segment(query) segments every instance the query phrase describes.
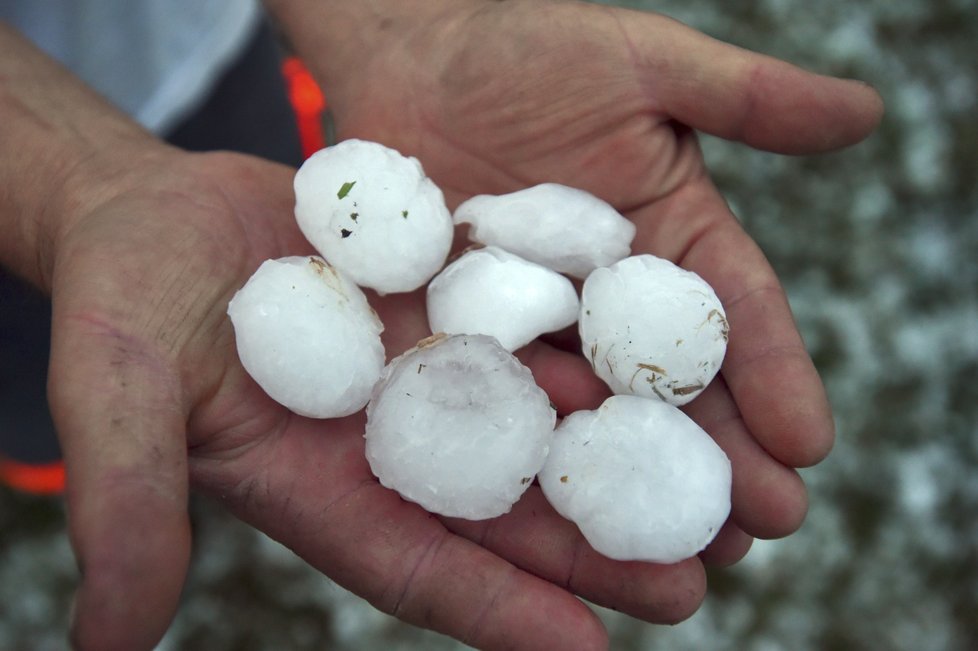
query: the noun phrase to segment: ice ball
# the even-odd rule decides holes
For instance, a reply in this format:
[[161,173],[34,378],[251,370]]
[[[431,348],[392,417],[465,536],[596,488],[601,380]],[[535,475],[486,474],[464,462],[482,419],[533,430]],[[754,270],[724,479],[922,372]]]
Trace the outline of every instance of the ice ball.
[[244,368],[268,395],[297,414],[317,418],[342,417],[364,408],[384,366],[385,354],[380,336],[383,326],[358,287],[319,257],[288,257],[264,262],[229,303],[228,312],[234,328],[238,354]]
[[384,371],[367,408],[366,455],[371,468],[382,484],[433,513],[476,520],[491,518],[507,513],[531,483],[547,456],[556,416],[546,394],[535,383],[531,372],[491,337],[480,335],[440,335],[430,338],[392,361]]
[[553,183],[545,183],[505,195],[477,195],[459,205],[453,216],[455,223],[471,223],[469,236],[473,241],[502,248],[510,252],[559,272],[583,279],[596,268],[609,265],[629,255],[631,242],[635,234],[635,226],[608,203],[583,190]]
[[611,559],[673,563],[696,555],[714,538],[730,512],[731,464],[710,436],[677,408],[662,401],[630,396],[611,396],[595,411],[578,411],[566,417],[556,431],[548,458],[538,480],[550,504],[563,516],[576,523],[592,548]]
[[455,334],[484,334],[494,336],[506,350],[513,351],[527,344],[543,333],[555,331],[573,324],[578,319],[579,299],[572,283],[565,277],[547,268],[530,262],[496,247],[489,246],[467,252],[443,269],[430,283],[427,290],[427,311],[431,331]]
[[306,238],[323,256],[360,286],[369,287],[382,294],[411,291],[425,284],[445,263],[453,238],[453,223],[441,191],[425,174],[419,161],[378,143],[352,139],[319,151],[306,160],[295,175],[294,184],[296,198],[295,215],[299,226]]
[[589,275],[583,286],[579,330],[584,353],[599,377],[606,382],[614,393],[655,397],[675,405],[685,404],[701,392],[718,372],[725,354],[728,337],[728,325],[722,305],[711,287],[695,273],[683,269],[666,260],[650,255],[640,255],[627,258],[609,267],[597,269]]

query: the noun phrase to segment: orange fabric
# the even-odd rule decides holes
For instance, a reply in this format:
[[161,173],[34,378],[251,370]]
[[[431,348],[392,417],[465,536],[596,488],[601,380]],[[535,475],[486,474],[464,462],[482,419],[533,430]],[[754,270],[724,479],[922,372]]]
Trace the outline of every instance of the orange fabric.
[[327,103],[319,87],[303,63],[297,57],[289,57],[283,63],[282,70],[286,83],[289,100],[295,113],[303,155],[305,159],[326,146],[322,120]]
[[0,481],[19,491],[41,495],[58,495],[64,491],[65,483],[65,473],[64,464],[60,461],[42,464],[27,464],[0,457]]

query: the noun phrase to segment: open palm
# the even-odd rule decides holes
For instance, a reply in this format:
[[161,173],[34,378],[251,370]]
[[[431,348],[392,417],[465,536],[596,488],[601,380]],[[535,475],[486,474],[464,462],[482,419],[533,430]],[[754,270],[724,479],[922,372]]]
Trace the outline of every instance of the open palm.
[[[808,507],[804,487],[794,468],[818,463],[830,450],[835,433],[824,390],[794,323],[783,290],[759,248],[742,229],[708,177],[695,137],[695,129],[779,153],[802,154],[836,149],[861,140],[876,126],[882,109],[877,94],[862,84],[809,74],[785,63],[722,44],[664,17],[577,2],[518,1],[476,3],[408,27],[374,56],[365,51],[359,73],[336,77],[325,62],[317,69],[329,95],[340,136],[377,139],[418,157],[454,203],[474,194],[508,192],[541,182],[559,182],[587,189],[615,205],[639,226],[633,250],[666,257],[698,273],[713,285],[726,308],[732,336],[720,378],[686,410],[716,438],[734,464],[733,510],[727,528],[705,557],[727,562],[746,550],[750,536],[779,537],[798,528]],[[545,539],[533,526],[542,508],[533,493],[508,516],[487,525],[447,523],[452,528],[538,575],[559,581],[563,567],[532,553]],[[566,584],[583,595],[649,619],[670,618],[654,606],[696,602],[682,587],[668,594],[644,576],[629,582],[631,595],[596,592],[589,570],[578,565],[580,579]],[[317,71],[315,47],[301,52]],[[591,551],[576,549],[574,556],[588,558]],[[546,542],[547,551],[564,544]],[[697,581],[687,572],[685,586]]]
[[[363,73],[344,77],[330,96],[340,136],[378,139],[420,158],[429,174],[457,201],[478,193],[502,193],[549,180],[587,189],[615,205],[639,226],[633,252],[662,256],[698,273],[714,287],[726,308],[732,334],[721,377],[687,409],[716,439],[734,462],[733,526],[753,536],[776,537],[795,531],[806,511],[805,489],[793,468],[814,464],[826,455],[833,441],[833,424],[822,385],[795,326],[781,285],[758,247],[742,229],[708,177],[693,129],[782,153],[810,153],[842,147],[864,138],[879,121],[881,106],[875,92],[861,84],[809,74],[779,61],[720,43],[663,16],[584,3],[518,1],[475,3],[405,29],[400,40],[365,60]],[[315,51],[303,52],[315,68]],[[321,74],[330,83],[328,66]]]
[[[225,315],[228,300],[263,259],[311,252],[292,219],[292,169],[243,156],[165,151],[72,215],[58,240],[52,287],[54,314],[50,400],[67,462],[70,529],[83,577],[75,608],[75,638],[80,648],[123,649],[151,648],[170,622],[190,558],[187,488],[195,486],[223,500],[233,512],[286,544],[326,574],[397,616],[493,647],[521,612],[513,596],[536,603],[601,640],[600,625],[568,591],[517,569],[498,556],[449,531],[437,520],[378,485],[363,455],[363,414],[325,422],[298,417],[271,401],[245,373],[237,359],[231,326]],[[522,354],[565,411],[595,400],[602,390],[581,357],[533,345]],[[387,325],[383,340],[391,356],[428,334],[421,293],[370,299]],[[536,533],[565,548],[536,553],[538,563],[553,564],[550,578],[562,584],[569,579],[579,534],[550,511],[538,524]],[[688,598],[676,608],[658,608],[648,615],[675,620],[698,603],[701,579],[695,571]],[[613,604],[612,589],[579,587]],[[582,569],[612,564],[597,558]]]
[[[236,155],[166,153],[136,182],[82,207],[59,239],[53,280],[52,406],[68,463],[71,533],[84,575],[76,610],[76,637],[84,648],[150,648],[169,622],[184,578],[191,543],[185,503],[190,484],[222,499],[234,513],[283,542],[330,577],[402,619],[451,634],[481,648],[600,648],[607,642],[602,627],[575,594],[651,621],[678,621],[699,606],[705,576],[699,558],[671,566],[613,562],[592,552],[572,525],[556,515],[533,487],[508,516],[482,524],[434,518],[376,483],[363,458],[363,415],[325,422],[299,418],[269,401],[238,364],[225,311],[228,299],[264,258],[311,252],[292,221],[291,169]],[[799,338],[780,287],[764,257],[735,221],[705,174],[691,126],[779,151],[800,153],[842,146],[865,135],[878,117],[873,94],[720,45],[660,17],[574,2],[472,3],[388,42],[354,75],[328,86],[341,136],[377,139],[419,158],[453,203],[477,193],[509,191],[547,180],[583,187],[615,204],[640,227],[633,250],[671,258],[710,281],[727,307],[732,337],[722,376],[688,410],[718,441],[735,464],[732,519],[705,557],[724,563],[740,557],[752,536],[782,536],[798,526],[805,511],[805,490],[793,468],[819,461],[832,443],[831,419],[820,382]],[[537,342],[520,354],[563,412],[594,405],[605,393],[582,357]],[[428,333],[421,294],[370,299],[385,322],[389,357]]]

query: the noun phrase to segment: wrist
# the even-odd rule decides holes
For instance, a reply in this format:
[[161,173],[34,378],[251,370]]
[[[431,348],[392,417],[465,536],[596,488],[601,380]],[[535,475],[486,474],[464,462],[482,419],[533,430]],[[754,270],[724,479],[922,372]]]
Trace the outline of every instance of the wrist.
[[48,290],[56,244],[69,216],[106,188],[105,180],[116,170],[128,170],[136,152],[155,147],[163,147],[155,138],[110,105],[14,31],[0,23],[0,140],[7,155],[0,158],[0,264],[43,289]]

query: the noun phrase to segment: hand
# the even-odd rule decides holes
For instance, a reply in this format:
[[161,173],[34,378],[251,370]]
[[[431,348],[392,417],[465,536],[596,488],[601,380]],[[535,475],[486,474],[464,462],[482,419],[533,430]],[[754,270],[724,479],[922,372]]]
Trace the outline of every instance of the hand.
[[[607,642],[600,624],[573,593],[652,621],[677,621],[696,609],[705,587],[698,559],[672,566],[607,561],[589,549],[574,528],[551,511],[533,488],[510,515],[482,525],[435,519],[376,484],[362,456],[362,416],[323,423],[295,417],[269,401],[238,365],[225,312],[227,300],[263,258],[309,251],[291,221],[291,170],[252,159],[218,154],[192,156],[171,152],[143,164],[118,189],[81,204],[54,244],[52,402],[69,468],[69,524],[84,576],[77,603],[75,636],[83,648],[149,648],[164,630],[176,603],[190,551],[185,499],[189,480],[381,609],[486,648],[599,648]],[[865,136],[879,115],[873,94],[719,45],[662,18],[572,3],[469,3],[403,38],[391,38],[381,52],[412,55],[396,67],[372,66],[331,91],[342,136],[372,137],[417,155],[454,201],[475,193],[506,191],[548,179],[588,188],[624,209],[640,227],[635,249],[670,257],[708,278],[727,305],[733,336],[722,380],[692,405],[691,413],[715,436],[736,464],[732,521],[706,555],[722,563],[736,559],[749,545],[749,535],[781,536],[797,527],[805,511],[804,487],[790,467],[815,463],[831,446],[831,423],[821,386],[794,327],[781,291],[762,255],[737,226],[703,172],[693,136],[681,123],[772,149],[797,153],[841,146]],[[594,404],[604,393],[581,357],[537,344],[521,354],[563,412]],[[388,328],[384,341],[393,355],[427,332],[418,294],[374,301]]]
[[[64,207],[52,248],[53,331],[50,398],[68,469],[69,528],[83,577],[74,608],[73,638],[79,649],[149,649],[159,640],[173,616],[189,560],[188,486],[193,485],[223,500],[235,513],[286,544],[323,572],[390,612],[415,623],[435,627],[484,646],[498,645],[526,604],[558,620],[584,618],[567,626],[599,627],[588,610],[562,588],[518,570],[494,554],[448,531],[438,520],[379,485],[363,456],[363,414],[327,422],[300,418],[271,401],[245,373],[237,359],[232,329],[225,314],[229,298],[265,258],[312,253],[292,220],[292,169],[248,157],[228,154],[190,154],[164,148],[107,176],[106,186],[67,194],[81,198]],[[384,337],[389,356],[397,354],[428,334],[422,292],[371,300],[387,325]],[[530,345],[523,359],[544,379],[578,375],[583,396],[602,390],[581,357]],[[545,561],[569,569],[576,532],[550,514],[539,531],[553,548]],[[575,382],[550,383],[554,399],[566,410],[576,406]],[[623,578],[624,568],[609,568],[608,578]],[[672,576],[671,567],[646,572]],[[533,635],[520,633],[526,644],[534,643]]]
[[[233,336],[224,313],[229,298],[264,258],[309,250],[291,220],[291,169],[253,159],[220,154],[190,155],[153,144],[151,156],[128,158],[126,167],[97,175],[101,185],[86,177],[65,182],[66,196],[83,197],[55,207],[59,227],[49,243],[53,316],[49,397],[66,462],[69,529],[82,577],[73,610],[73,639],[78,649],[152,649],[170,623],[184,580],[191,548],[187,509],[188,469],[213,446],[235,452],[234,436],[257,442],[283,429],[289,417],[243,377],[234,349]],[[227,413],[216,416],[205,405],[219,401]],[[221,426],[238,415],[237,428],[222,435]]]
[[[218,497],[236,513],[287,544],[320,569],[386,611],[485,647],[593,647],[606,641],[599,621],[562,584],[607,603],[621,597],[622,586],[637,578],[635,597],[648,600],[650,617],[678,620],[698,602],[703,578],[696,562],[667,567],[613,563],[588,552],[574,528],[542,505],[536,490],[519,507],[524,514],[542,508],[528,533],[540,539],[535,558],[543,579],[519,570],[500,556],[449,532],[441,522],[377,484],[363,460],[362,416],[320,423],[293,416],[269,400],[245,374],[237,360],[225,308],[231,295],[264,258],[310,252],[292,221],[291,169],[246,157],[225,154],[189,155],[161,145],[10,30],[0,26],[0,86],[0,137],[22,155],[1,159],[1,261],[52,293],[54,318],[49,398],[67,463],[69,530],[83,576],[74,607],[73,639],[78,649],[149,649],[159,640],[176,607],[189,556],[190,534],[185,505],[190,483]],[[531,345],[521,354],[563,413],[598,399],[603,390],[580,356]],[[388,326],[384,342],[393,355],[427,332],[419,294],[374,302]]]
[[[794,154],[832,150],[861,140],[874,128],[882,112],[878,95],[863,84],[813,75],[776,60],[720,43],[663,16],[576,2],[515,1],[466,3],[431,20],[406,23],[398,46],[364,62],[369,74],[350,75],[330,96],[340,137],[373,137],[419,157],[429,174],[457,201],[477,193],[501,193],[549,180],[587,189],[617,206],[639,226],[633,250],[660,255],[700,274],[715,288],[726,308],[731,327],[731,341],[719,381],[688,409],[715,437],[735,463],[733,526],[755,536],[777,537],[797,529],[806,510],[804,488],[793,468],[815,464],[827,454],[833,441],[833,425],[823,388],[794,324],[782,288],[759,248],[742,230],[707,175],[693,128],[771,151]],[[314,51],[304,53],[315,68]]]
[[[722,44],[661,16],[580,3],[512,1],[459,3],[414,20],[409,16],[385,23],[383,39],[370,40],[375,48],[357,48],[357,74],[338,74],[333,60],[349,71],[349,59],[321,55],[315,39],[294,39],[327,90],[340,136],[375,139],[417,156],[454,203],[474,194],[507,192],[540,182],[555,181],[587,189],[620,207],[639,227],[633,251],[654,253],[696,271],[713,285],[726,306],[732,338],[721,377],[686,410],[712,434],[734,463],[733,511],[728,526],[702,558],[729,563],[747,551],[751,536],[780,537],[797,530],[808,508],[804,486],[794,468],[817,464],[830,450],[835,433],[824,390],[799,335],[780,284],[758,247],[742,230],[707,175],[693,128],[779,153],[804,154],[840,148],[863,139],[877,124],[882,108],[877,94],[862,84],[813,75],[776,60]],[[702,593],[702,569],[696,561],[674,568],[667,581],[644,565],[624,584],[615,579],[620,569],[601,562],[572,533],[557,534],[562,525],[532,492],[507,516],[487,524],[445,522],[450,527],[518,566],[590,599],[652,621],[669,621],[693,611]],[[588,389],[576,402],[589,403],[597,393]],[[563,553],[577,559],[570,574]],[[428,579],[422,565],[417,581]]]

